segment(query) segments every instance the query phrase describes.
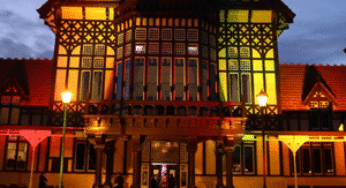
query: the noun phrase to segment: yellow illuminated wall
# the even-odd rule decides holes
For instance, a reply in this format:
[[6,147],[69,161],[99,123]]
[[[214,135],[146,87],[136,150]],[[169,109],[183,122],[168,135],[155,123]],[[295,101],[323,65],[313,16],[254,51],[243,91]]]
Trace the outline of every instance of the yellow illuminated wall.
[[[219,19],[220,23],[218,44],[219,46],[219,69],[220,99],[223,101],[239,101],[243,95],[248,106],[259,105],[255,96],[262,90],[266,91],[269,97],[268,101],[268,105],[277,105],[277,73],[276,66],[278,62],[276,54],[277,50],[275,26],[273,24],[273,12],[269,10],[224,9],[219,11]],[[256,111],[251,112],[255,113]]]

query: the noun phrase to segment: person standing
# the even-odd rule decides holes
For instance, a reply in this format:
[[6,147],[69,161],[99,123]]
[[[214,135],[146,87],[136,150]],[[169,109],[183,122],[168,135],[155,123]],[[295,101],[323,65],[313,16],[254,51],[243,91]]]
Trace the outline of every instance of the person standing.
[[47,183],[47,179],[44,175],[44,172],[43,174],[42,172],[39,178],[39,188],[47,188],[46,181]]
[[151,182],[151,188],[157,188],[157,182],[155,177],[152,177]]
[[113,183],[118,184],[113,188],[123,188],[124,180],[120,173],[116,173],[116,175],[115,182]]

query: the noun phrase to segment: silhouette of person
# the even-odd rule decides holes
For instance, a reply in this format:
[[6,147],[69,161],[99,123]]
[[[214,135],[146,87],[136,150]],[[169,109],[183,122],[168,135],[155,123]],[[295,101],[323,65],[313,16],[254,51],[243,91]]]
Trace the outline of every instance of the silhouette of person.
[[47,179],[44,175],[44,172],[43,174],[42,172],[39,178],[39,188],[47,188],[46,181],[47,183]]
[[123,188],[124,180],[120,173],[116,173],[116,177],[114,183],[117,184],[114,188]]

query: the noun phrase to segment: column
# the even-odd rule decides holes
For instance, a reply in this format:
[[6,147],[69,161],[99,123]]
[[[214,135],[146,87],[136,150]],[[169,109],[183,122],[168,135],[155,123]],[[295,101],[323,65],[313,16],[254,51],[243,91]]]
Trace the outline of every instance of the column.
[[106,180],[105,178],[104,188],[112,188],[112,179],[111,179],[113,172],[114,156],[115,148],[114,143],[115,145],[115,141],[114,140],[106,143],[105,149],[106,157]]
[[225,147],[226,163],[226,188],[234,188],[233,183],[233,156],[234,146],[227,146]]
[[141,188],[141,168],[142,150],[142,146],[140,142],[135,142],[134,140],[133,145],[133,151],[134,155],[133,172],[133,183],[132,188]]
[[220,143],[219,142],[217,147],[216,154],[216,170],[218,182],[216,187],[219,188],[224,188],[223,179],[222,164],[222,160],[224,153],[223,149],[223,145]]
[[188,156],[188,188],[197,188],[195,184],[195,154],[197,150],[197,142],[189,142],[187,146]]
[[92,136],[88,138],[90,142],[91,143],[93,144],[96,151],[96,161],[95,178],[93,188],[103,188],[102,181],[102,169],[103,153],[105,146],[105,142],[106,136],[104,135],[92,135]]

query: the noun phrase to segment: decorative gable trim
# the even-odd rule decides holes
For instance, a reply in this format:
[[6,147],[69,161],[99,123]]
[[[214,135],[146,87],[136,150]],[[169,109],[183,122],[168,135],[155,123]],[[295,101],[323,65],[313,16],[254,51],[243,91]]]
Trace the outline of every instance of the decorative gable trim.
[[322,83],[319,80],[313,87],[303,102],[304,105],[310,105],[310,102],[313,101],[327,101],[337,106],[337,101],[333,93],[331,93],[329,89]]
[[20,98],[27,99],[29,98],[29,94],[25,92],[19,83],[16,78],[12,77],[10,77],[4,81],[0,86],[0,95],[18,95],[22,97]]

